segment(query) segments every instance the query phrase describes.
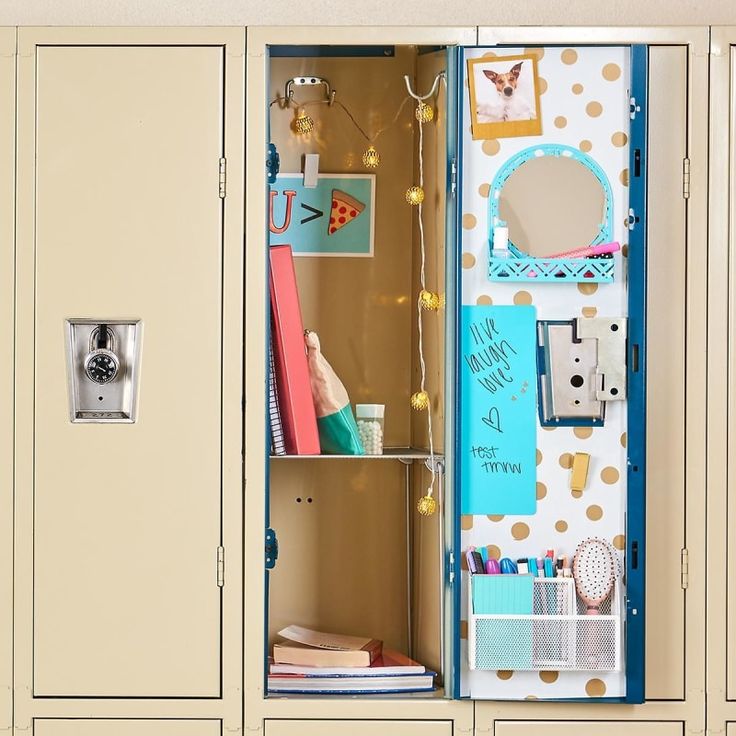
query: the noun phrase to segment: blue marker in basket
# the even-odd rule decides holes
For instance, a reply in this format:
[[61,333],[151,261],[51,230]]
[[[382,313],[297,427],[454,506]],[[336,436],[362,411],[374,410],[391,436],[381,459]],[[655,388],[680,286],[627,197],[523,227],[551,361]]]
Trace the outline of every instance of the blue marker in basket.
[[515,562],[509,558],[503,558],[500,562],[500,566],[501,574],[518,574],[518,569]]

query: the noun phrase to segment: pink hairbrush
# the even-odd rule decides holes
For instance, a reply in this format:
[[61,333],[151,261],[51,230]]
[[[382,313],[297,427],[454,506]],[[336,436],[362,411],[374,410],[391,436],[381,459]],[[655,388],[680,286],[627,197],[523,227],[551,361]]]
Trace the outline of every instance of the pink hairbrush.
[[606,601],[611,594],[617,577],[618,567],[609,544],[603,540],[595,538],[589,538],[582,541],[578,546],[574,556],[572,570],[578,596],[586,607],[586,615],[599,615],[601,604]]

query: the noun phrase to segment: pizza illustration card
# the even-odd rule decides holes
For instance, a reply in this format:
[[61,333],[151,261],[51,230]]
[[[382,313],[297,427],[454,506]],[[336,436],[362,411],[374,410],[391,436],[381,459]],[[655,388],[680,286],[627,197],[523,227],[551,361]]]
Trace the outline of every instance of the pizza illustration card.
[[373,257],[374,240],[375,174],[319,174],[316,187],[305,188],[303,174],[278,174],[276,183],[269,188],[269,245],[291,244],[294,256],[328,256]]

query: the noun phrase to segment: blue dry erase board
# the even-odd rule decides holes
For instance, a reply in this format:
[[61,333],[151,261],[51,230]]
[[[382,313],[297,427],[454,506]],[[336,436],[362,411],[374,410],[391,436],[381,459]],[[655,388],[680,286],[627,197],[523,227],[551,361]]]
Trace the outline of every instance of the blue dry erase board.
[[536,513],[536,309],[532,306],[473,306],[462,306],[461,323],[461,424],[460,473],[461,513],[471,515],[530,515]]
[[[375,174],[328,174],[318,176],[317,185],[312,188],[304,187],[303,174],[278,174],[275,184],[270,185],[269,214],[269,245],[290,244],[295,255],[372,257],[373,253],[374,228]],[[333,191],[344,192],[363,206],[362,211],[333,233],[329,233],[333,196]]]

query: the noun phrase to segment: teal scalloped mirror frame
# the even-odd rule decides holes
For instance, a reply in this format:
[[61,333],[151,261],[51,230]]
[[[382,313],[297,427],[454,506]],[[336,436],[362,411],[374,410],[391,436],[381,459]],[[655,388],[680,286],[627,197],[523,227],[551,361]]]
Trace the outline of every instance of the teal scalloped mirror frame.
[[612,241],[612,192],[608,178],[594,159],[578,149],[563,145],[545,144],[524,149],[508,160],[496,174],[489,193],[490,205],[490,226],[489,241],[492,249],[494,228],[502,225],[508,228],[509,250],[516,257],[549,257],[562,252]]

